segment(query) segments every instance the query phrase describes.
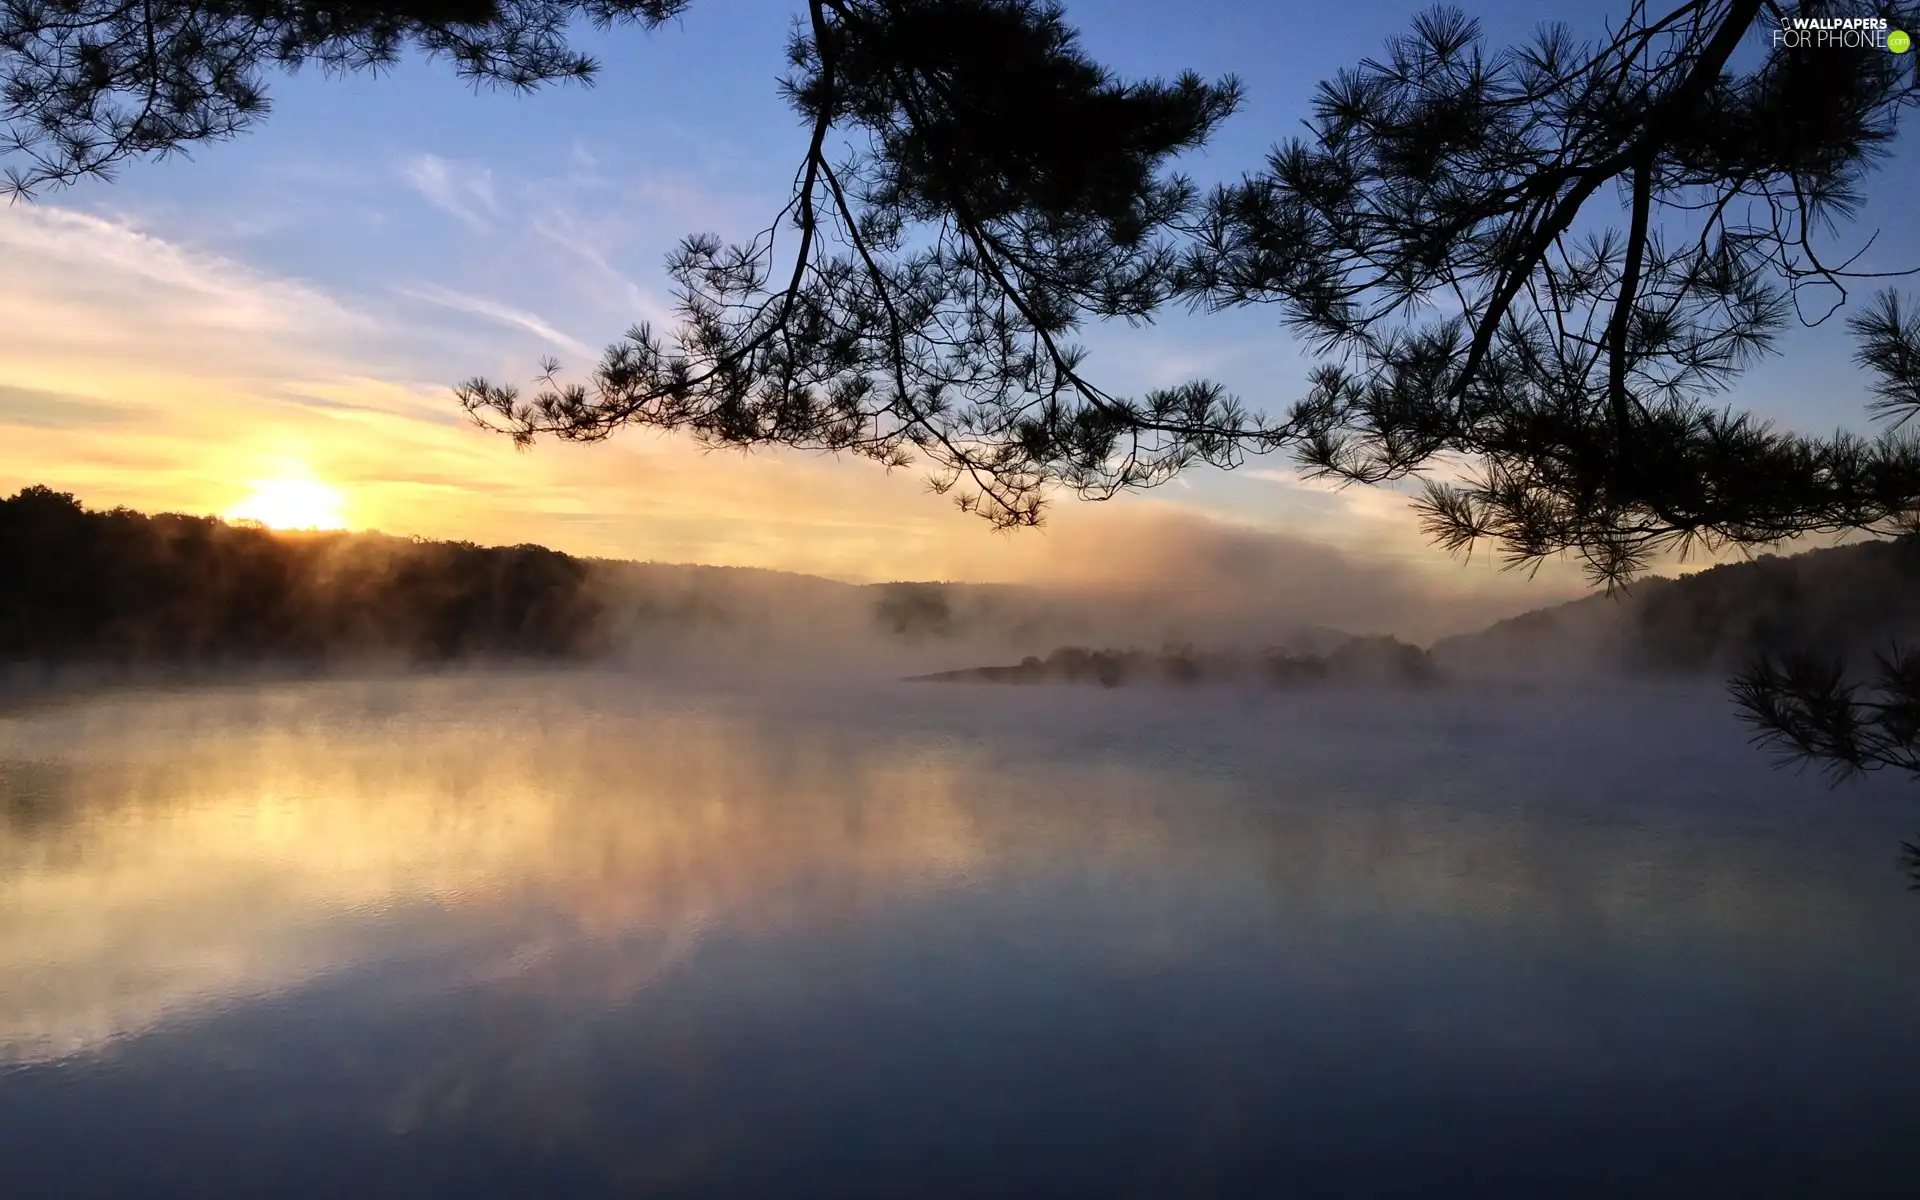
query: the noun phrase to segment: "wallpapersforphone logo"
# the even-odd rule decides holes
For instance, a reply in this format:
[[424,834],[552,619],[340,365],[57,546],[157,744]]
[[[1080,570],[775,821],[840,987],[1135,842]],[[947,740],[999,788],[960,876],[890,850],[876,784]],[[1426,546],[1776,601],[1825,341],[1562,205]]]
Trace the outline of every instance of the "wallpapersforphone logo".
[[1889,19],[1882,17],[1791,17],[1780,17],[1771,31],[1771,41],[1774,48],[1797,49],[1835,48],[1840,49],[1881,49],[1896,54],[1906,53],[1911,47],[1911,37],[1907,32],[1892,28]]

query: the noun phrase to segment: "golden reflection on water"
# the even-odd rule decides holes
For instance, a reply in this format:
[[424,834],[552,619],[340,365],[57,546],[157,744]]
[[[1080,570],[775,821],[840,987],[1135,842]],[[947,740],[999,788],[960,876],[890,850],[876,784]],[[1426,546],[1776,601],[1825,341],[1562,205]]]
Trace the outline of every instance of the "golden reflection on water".
[[[902,739],[820,741],[738,719],[658,708],[608,718],[584,707],[534,718],[501,703],[449,720],[445,707],[471,701],[440,681],[418,685],[404,712],[364,712],[352,689],[318,686],[310,705],[285,703],[263,720],[242,695],[123,700],[95,712],[57,711],[16,719],[0,749],[0,796],[9,820],[0,827],[0,1062],[56,1058],[215,1004],[271,994],[356,962],[380,922],[432,911],[520,930],[511,958],[476,971],[524,971],[554,945],[642,930],[684,947],[710,922],[748,929],[839,919],[879,896],[964,884],[989,857],[1042,849],[1049,832],[1000,801],[1009,787],[973,754]],[[1147,849],[1152,837],[1118,819],[1074,830],[1086,850]],[[39,745],[57,753],[24,759]]]
[[[1442,914],[1454,922],[1601,941],[1689,929],[1768,951],[1868,937],[1858,900],[1830,880],[1776,872],[1715,844],[1678,842],[1634,825],[1568,827],[1549,812],[1436,802],[1318,801],[1281,781],[1228,794],[1223,778],[1111,761],[1011,755],[1004,746],[874,721],[807,724],[664,699],[633,686],[533,678],[289,685],[104,700],[0,718],[0,1064],[54,1060],[223,1006],[276,994],[430,941],[484,931],[489,949],[462,959],[466,979],[535,986],[564,968],[570,986],[631,995],[713,929],[764,933],[836,923],[944,890],[990,890],[999,880],[1086,866],[1170,891],[1128,910],[1126,889],[1088,902],[1126,911],[1111,959],[1172,961],[1194,934],[1191,898],[1290,928],[1302,975],[1352,954],[1354,921]],[[639,936],[648,944],[583,961],[567,948]]]

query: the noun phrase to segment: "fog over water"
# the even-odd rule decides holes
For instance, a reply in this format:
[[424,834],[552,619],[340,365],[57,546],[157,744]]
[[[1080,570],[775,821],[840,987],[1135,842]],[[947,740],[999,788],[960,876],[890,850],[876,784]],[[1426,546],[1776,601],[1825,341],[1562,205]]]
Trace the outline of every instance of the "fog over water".
[[465,673],[109,692],[19,705],[0,715],[0,1195],[956,1195],[997,1193],[1387,1195],[1898,1195],[1920,1136],[1920,896],[1907,895],[1896,849],[1920,827],[1912,788],[1895,780],[1842,789],[1767,767],[1715,685],[1299,692],[906,685],[869,669],[831,676],[737,669],[701,679],[619,671]]

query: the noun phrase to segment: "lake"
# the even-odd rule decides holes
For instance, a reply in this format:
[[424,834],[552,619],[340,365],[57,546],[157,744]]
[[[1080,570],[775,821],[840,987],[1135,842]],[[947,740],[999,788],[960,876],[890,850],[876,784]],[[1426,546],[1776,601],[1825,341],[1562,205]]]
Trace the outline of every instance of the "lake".
[[1920,786],[1892,779],[1830,791],[1818,777],[1772,770],[1711,687],[1399,696],[838,683],[671,683],[617,673],[503,673],[113,692],[17,707],[0,716],[0,1196],[1143,1196],[1912,1196],[1920,1126],[1920,895],[1907,892],[1898,843],[1920,832]]

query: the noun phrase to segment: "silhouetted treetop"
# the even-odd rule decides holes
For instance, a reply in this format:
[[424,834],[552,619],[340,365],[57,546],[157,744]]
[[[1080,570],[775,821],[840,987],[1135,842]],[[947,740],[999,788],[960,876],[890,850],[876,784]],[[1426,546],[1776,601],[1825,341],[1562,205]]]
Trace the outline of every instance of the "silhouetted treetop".
[[802,36],[793,43],[789,95],[803,116],[856,123],[879,138],[870,199],[883,200],[911,220],[940,220],[958,208],[987,223],[1023,217],[1065,231],[1098,221],[1122,245],[1137,241],[1165,203],[1166,184],[1154,176],[1168,151],[1196,143],[1231,109],[1235,93],[1188,76],[1173,84],[1123,84],[1077,50],[1076,36],[1053,6],[975,1],[971,3],[834,6],[821,43]]
[[688,0],[161,0],[0,0],[0,155],[9,159],[1,191],[18,195],[107,173],[129,157],[164,154],[237,134],[267,115],[264,75],[268,68],[294,69],[308,64],[343,73],[393,65],[408,49],[451,60],[462,77],[477,83],[528,89],[553,80],[590,81],[598,66],[568,42],[569,24],[657,26],[684,10]]

